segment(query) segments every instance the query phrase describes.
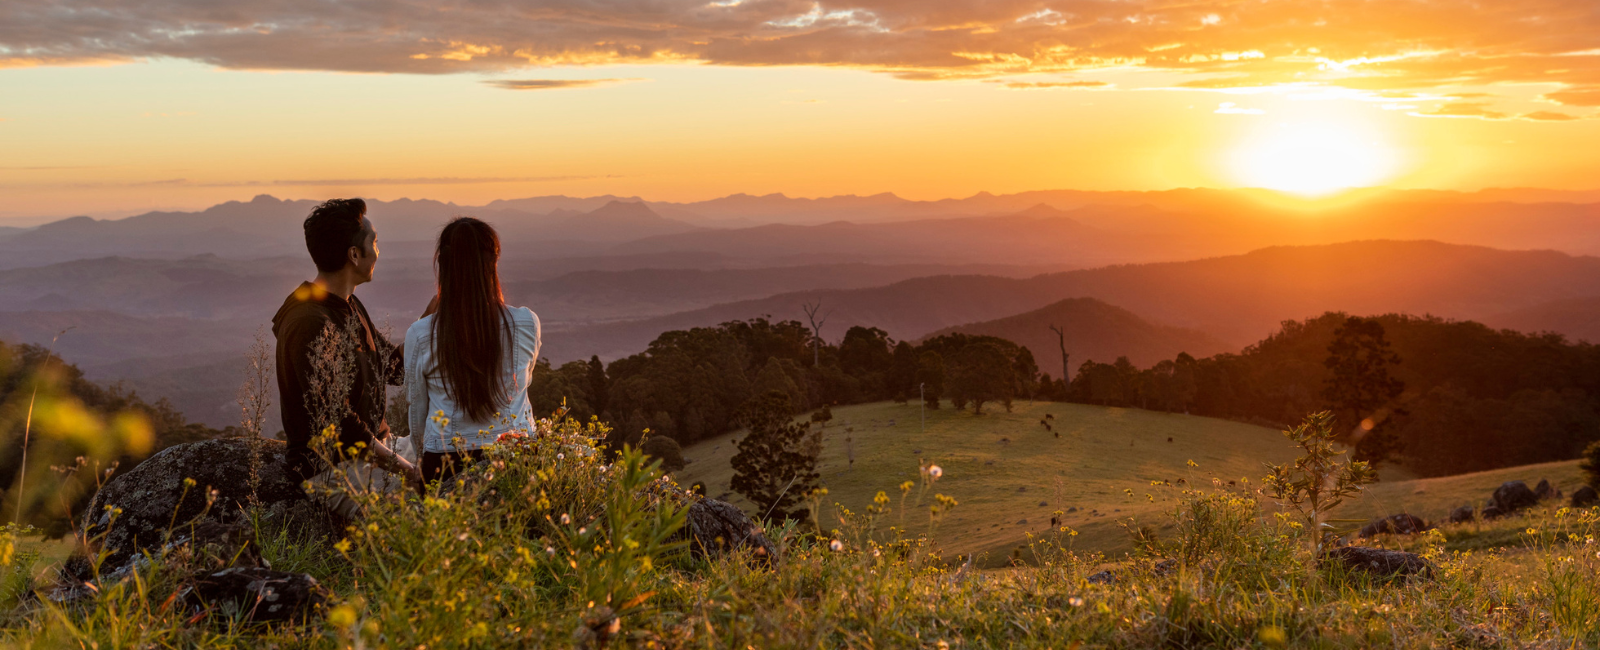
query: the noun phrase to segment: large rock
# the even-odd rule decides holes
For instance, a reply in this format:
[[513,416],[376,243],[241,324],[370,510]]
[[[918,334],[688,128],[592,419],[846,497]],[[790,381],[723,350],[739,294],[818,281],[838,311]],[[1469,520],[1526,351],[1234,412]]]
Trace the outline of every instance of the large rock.
[[1319,558],[1319,563],[1323,566],[1341,566],[1349,571],[1365,573],[1375,577],[1389,577],[1419,575],[1430,576],[1432,571],[1432,565],[1425,559],[1415,553],[1358,546],[1351,546],[1325,550]]
[[1558,498],[1562,496],[1561,490],[1555,487],[1546,479],[1541,479],[1533,489],[1536,496],[1541,500]]
[[1507,515],[1536,505],[1540,497],[1522,481],[1509,481],[1496,488],[1492,495],[1491,504],[1498,510],[1500,515]]
[[1589,507],[1600,503],[1600,495],[1593,487],[1585,485],[1574,491],[1571,497],[1570,505],[1573,507]]
[[254,622],[303,620],[327,602],[324,590],[314,578],[307,574],[285,572],[255,567],[233,567],[218,571],[198,574],[191,578],[185,593],[186,602],[192,609]]
[[1422,532],[1430,528],[1427,522],[1415,516],[1405,513],[1401,513],[1374,520],[1359,530],[1358,537],[1370,538],[1380,534],[1386,534],[1407,535]]
[[697,557],[716,557],[727,551],[743,549],[750,551],[755,562],[769,566],[776,558],[777,549],[765,535],[762,527],[747,516],[741,509],[728,503],[713,499],[698,499],[689,506],[684,529],[689,537],[691,554]]
[[1452,510],[1449,515],[1449,519],[1450,523],[1469,523],[1475,520],[1475,514],[1472,506],[1467,505],[1458,507]]
[[[167,448],[108,482],[96,495],[83,515],[82,528],[87,538],[98,543],[99,549],[109,554],[103,566],[119,566],[132,556],[186,536],[198,525],[230,522],[250,500],[250,454],[246,441],[237,437],[187,443]],[[298,479],[284,470],[284,443],[263,439],[257,498],[270,515],[279,514],[340,530],[332,515],[307,496]],[[208,507],[208,492],[216,490],[216,498]],[[185,487],[185,479],[194,479],[193,487]],[[121,509],[114,518],[109,508]]]

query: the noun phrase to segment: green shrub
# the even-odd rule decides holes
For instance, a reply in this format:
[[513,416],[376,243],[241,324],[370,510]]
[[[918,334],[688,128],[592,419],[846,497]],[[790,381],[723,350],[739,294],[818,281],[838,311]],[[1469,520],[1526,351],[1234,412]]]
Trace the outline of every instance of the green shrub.
[[681,447],[675,439],[662,435],[650,435],[641,446],[642,453],[662,463],[662,468],[667,471],[674,471],[681,470],[686,464],[683,456]]

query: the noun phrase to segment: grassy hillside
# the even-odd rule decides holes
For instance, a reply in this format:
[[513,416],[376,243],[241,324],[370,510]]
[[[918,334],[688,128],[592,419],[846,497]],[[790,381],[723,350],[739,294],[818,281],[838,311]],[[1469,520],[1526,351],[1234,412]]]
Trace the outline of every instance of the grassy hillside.
[[[819,470],[830,501],[861,512],[880,489],[889,493],[898,507],[898,483],[918,478],[918,458],[938,464],[945,472],[918,507],[904,513],[904,526],[914,534],[929,530],[928,506],[935,492],[956,498],[961,503],[933,528],[933,537],[946,553],[988,553],[992,560],[1003,560],[1028,532],[1045,533],[1054,510],[1064,511],[1064,524],[1081,532],[1075,543],[1079,548],[1115,551],[1128,547],[1128,535],[1118,522],[1132,517],[1153,520],[1169,506],[1165,498],[1172,488],[1152,491],[1151,481],[1255,480],[1264,474],[1262,462],[1283,462],[1294,457],[1294,447],[1276,431],[1246,424],[1177,414],[1073,404],[1020,401],[1012,414],[1001,410],[980,416],[946,409],[927,412],[927,431],[919,432],[919,407],[882,403],[845,407],[834,410],[835,421],[827,428]],[[735,452],[734,434],[706,440],[683,450],[689,465],[675,476],[682,485],[703,480],[711,497],[727,492],[732,473],[729,460]],[[1047,413],[1053,414],[1056,436],[1038,423]],[[845,437],[854,438],[856,463],[849,464]],[[735,494],[726,498],[750,511],[754,506]],[[832,508],[825,508],[824,526],[833,521]],[[890,522],[900,521],[898,508]]]
[[[912,534],[930,531],[945,554],[987,553],[989,565],[1001,563],[1028,533],[1047,533],[1053,512],[1064,511],[1063,524],[1079,532],[1074,548],[1118,554],[1132,547],[1125,524],[1150,525],[1161,535],[1181,480],[1189,484],[1248,480],[1255,486],[1264,474],[1263,462],[1285,462],[1297,456],[1297,449],[1273,429],[1224,420],[1132,409],[1022,401],[1011,414],[1000,411],[979,416],[947,409],[928,411],[926,432],[919,432],[918,407],[879,403],[838,408],[826,433],[819,468],[826,489],[823,527],[836,525],[834,502],[861,513],[880,489],[892,497],[889,524],[901,523]],[[1495,487],[1508,480],[1525,480],[1531,486],[1544,477],[1568,493],[1582,483],[1574,460],[1439,478],[1380,482],[1334,513],[1334,518],[1360,520],[1406,512],[1439,522],[1457,505],[1482,506]],[[754,505],[728,489],[737,433],[704,441],[683,450],[689,464],[674,477],[683,485],[703,480],[710,496],[724,498],[750,511]],[[940,465],[945,474],[913,509],[914,490],[901,519],[898,484],[917,479],[919,458]],[[954,497],[961,504],[931,528],[927,508],[934,492]],[[1038,423],[1049,412],[1059,438]],[[849,464],[846,437],[854,438],[855,463]],[[1152,481],[1170,481],[1173,485],[1152,486]]]

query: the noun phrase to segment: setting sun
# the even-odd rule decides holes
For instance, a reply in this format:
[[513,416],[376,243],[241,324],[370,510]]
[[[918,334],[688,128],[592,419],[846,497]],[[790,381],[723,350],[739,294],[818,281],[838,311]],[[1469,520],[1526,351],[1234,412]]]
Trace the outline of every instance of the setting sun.
[[1374,131],[1353,125],[1330,121],[1276,123],[1255,133],[1231,150],[1228,163],[1233,177],[1242,184],[1308,196],[1322,196],[1346,189],[1380,184],[1392,177],[1400,168],[1400,154]]

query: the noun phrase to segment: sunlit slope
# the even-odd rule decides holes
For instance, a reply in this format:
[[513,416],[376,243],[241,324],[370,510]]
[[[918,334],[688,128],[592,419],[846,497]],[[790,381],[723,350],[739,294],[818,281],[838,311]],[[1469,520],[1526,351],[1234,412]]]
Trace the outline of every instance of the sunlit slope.
[[[1063,522],[1081,533],[1073,542],[1078,549],[1116,551],[1129,548],[1128,534],[1118,521],[1133,518],[1159,525],[1175,488],[1152,488],[1152,480],[1209,484],[1211,479],[1255,481],[1264,475],[1263,462],[1284,462],[1295,457],[1295,448],[1276,430],[1229,421],[1177,414],[1073,404],[1020,402],[1011,414],[990,406],[982,416],[946,409],[927,411],[926,432],[919,432],[919,407],[880,403],[839,408],[827,432],[820,461],[821,483],[831,491],[826,499],[861,513],[880,489],[889,493],[897,507],[900,483],[917,478],[919,457],[940,465],[944,473],[918,507],[890,514],[887,524],[901,523],[913,533],[929,530],[928,508],[934,491],[956,498],[960,504],[933,527],[933,535],[946,554],[987,552],[991,562],[1002,560],[1031,532],[1046,533],[1053,511],[1067,511]],[[751,511],[755,507],[729,490],[735,434],[702,442],[683,450],[689,465],[676,476],[683,485],[704,480],[710,495],[723,497]],[[854,438],[855,460],[852,468],[847,457],[846,436]],[[1056,436],[1039,422],[1051,413]],[[830,508],[825,510],[824,526],[836,525]]]
[[1495,488],[1508,481],[1524,480],[1531,489],[1541,479],[1547,479],[1565,494],[1559,503],[1565,504],[1569,495],[1583,484],[1582,473],[1577,467],[1579,460],[1570,460],[1513,467],[1445,477],[1379,483],[1368,487],[1362,496],[1341,507],[1331,516],[1344,519],[1368,519],[1405,512],[1421,517],[1433,523],[1447,522],[1449,511],[1458,506],[1468,505],[1483,508]]

